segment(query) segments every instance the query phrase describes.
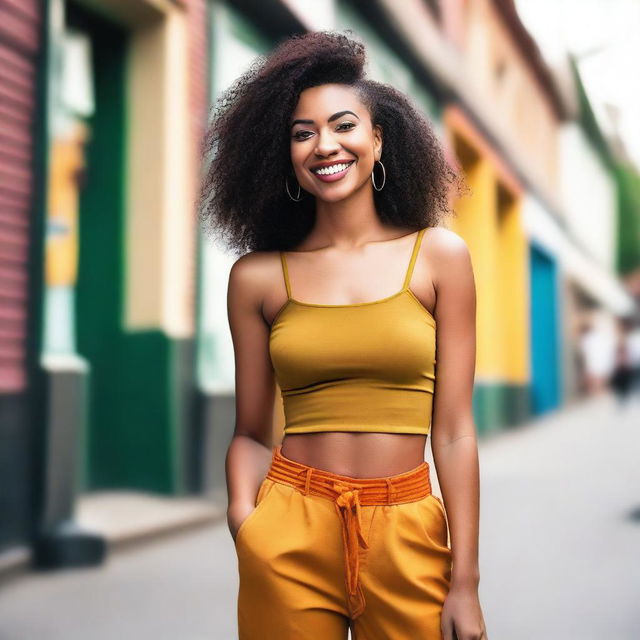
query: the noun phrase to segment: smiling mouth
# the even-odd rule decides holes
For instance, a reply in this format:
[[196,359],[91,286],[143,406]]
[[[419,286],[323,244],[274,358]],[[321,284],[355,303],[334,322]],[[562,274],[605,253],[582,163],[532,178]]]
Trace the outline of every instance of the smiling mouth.
[[355,161],[353,160],[348,162],[335,164],[328,167],[324,167],[319,169],[311,169],[310,171],[318,178],[324,181],[338,179],[347,173],[348,170]]

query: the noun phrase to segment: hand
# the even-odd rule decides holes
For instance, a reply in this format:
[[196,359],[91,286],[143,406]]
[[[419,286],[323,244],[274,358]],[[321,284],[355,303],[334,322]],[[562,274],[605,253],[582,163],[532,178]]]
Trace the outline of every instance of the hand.
[[452,587],[447,596],[442,610],[441,625],[443,640],[488,640],[485,624],[479,601],[477,587]]
[[248,518],[255,508],[254,505],[239,504],[228,507],[227,512],[227,522],[232,538],[235,544],[238,530],[246,518]]

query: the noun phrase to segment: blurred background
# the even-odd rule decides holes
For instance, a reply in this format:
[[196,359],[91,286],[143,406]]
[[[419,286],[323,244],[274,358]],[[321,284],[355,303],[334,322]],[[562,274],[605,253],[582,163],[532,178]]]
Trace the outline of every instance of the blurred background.
[[[434,124],[451,163],[461,166],[472,192],[454,204],[459,216],[446,223],[466,240],[472,255],[477,288],[477,355],[474,403],[481,462],[480,592],[490,640],[629,640],[640,638],[640,463],[640,81],[633,68],[639,58],[640,1],[627,0],[0,0],[0,590],[1,640],[154,638],[231,640],[235,637],[236,557],[226,523],[225,455],[234,427],[234,359],[226,312],[226,285],[234,257],[207,239],[198,225],[196,199],[201,172],[200,147],[210,104],[252,61],[291,34],[320,29],[351,29],[368,47],[370,76],[407,92]],[[274,443],[283,435],[280,402],[273,417]]]

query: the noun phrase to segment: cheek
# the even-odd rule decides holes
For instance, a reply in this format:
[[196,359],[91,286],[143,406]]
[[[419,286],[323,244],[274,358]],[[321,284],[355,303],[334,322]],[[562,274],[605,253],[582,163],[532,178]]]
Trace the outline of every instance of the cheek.
[[361,137],[353,140],[350,148],[357,156],[360,163],[365,164],[368,162],[373,162],[374,155],[374,151],[372,143],[368,137]]
[[304,164],[307,153],[302,149],[300,144],[295,145],[291,145],[290,150],[290,154],[291,162],[296,171],[302,173],[304,172]]

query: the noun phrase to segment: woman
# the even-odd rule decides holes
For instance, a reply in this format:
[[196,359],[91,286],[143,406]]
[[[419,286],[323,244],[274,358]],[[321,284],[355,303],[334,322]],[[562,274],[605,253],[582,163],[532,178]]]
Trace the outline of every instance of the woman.
[[[402,92],[364,77],[365,47],[343,33],[314,32],[284,40],[268,58],[261,58],[219,99],[204,150],[215,152],[202,191],[202,215],[209,229],[245,254],[233,264],[229,277],[228,312],[236,360],[236,427],[227,455],[228,521],[237,552],[239,569],[238,620],[240,640],[301,639],[334,640],[346,638],[349,626],[354,640],[487,639],[478,594],[479,477],[476,437],[471,407],[475,354],[475,290],[468,248],[458,235],[436,225],[447,208],[451,184],[463,182],[447,164],[437,139],[426,120]],[[286,422],[283,443],[273,448],[272,423],[276,380],[282,392]],[[424,451],[429,431],[444,503],[432,493]]]

